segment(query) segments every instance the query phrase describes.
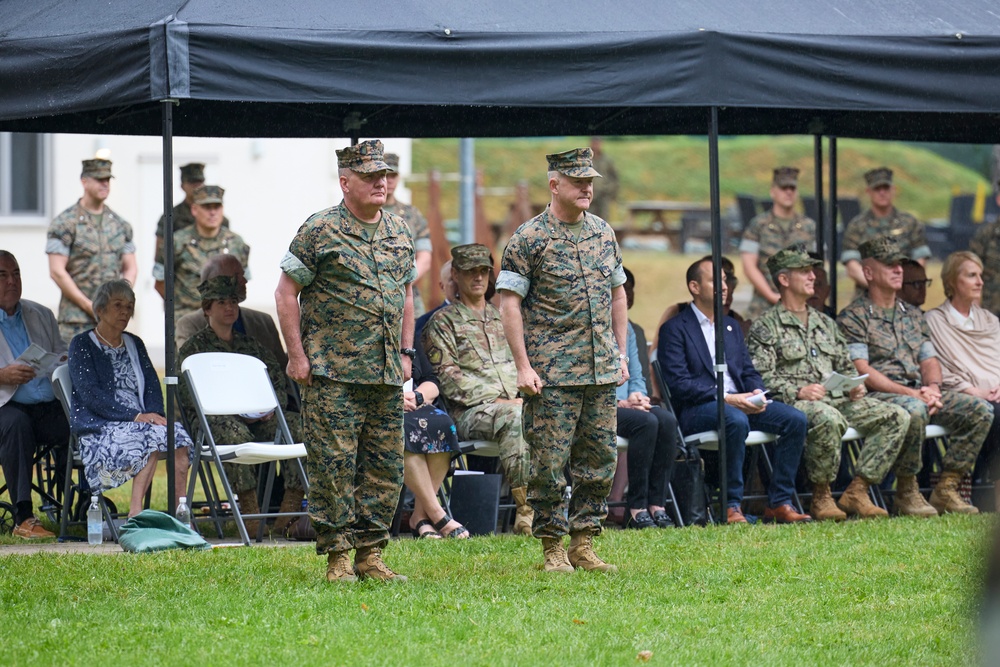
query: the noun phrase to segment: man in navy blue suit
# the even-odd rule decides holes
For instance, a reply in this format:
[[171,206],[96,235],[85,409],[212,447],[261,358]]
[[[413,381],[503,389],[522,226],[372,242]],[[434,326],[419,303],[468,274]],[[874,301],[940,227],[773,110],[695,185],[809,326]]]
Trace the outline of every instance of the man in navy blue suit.
[[[763,403],[751,398],[765,390],[761,377],[754,367],[736,321],[728,316],[724,318],[724,334],[726,371],[724,375],[726,458],[728,500],[727,523],[747,523],[740,506],[743,496],[743,465],[745,454],[745,441],[751,429],[773,433],[779,437],[774,446],[773,473],[768,491],[769,506],[763,515],[766,522],[790,523],[811,521],[811,517],[796,511],[791,504],[795,477],[803,450],[807,426],[806,416],[800,411],[780,402]],[[664,323],[659,332],[658,356],[683,433],[718,430],[716,391],[715,352],[715,330],[713,318],[714,285],[711,256],[693,263],[686,274],[687,285],[693,299],[692,307],[683,310],[675,317]],[[723,302],[726,297],[726,286],[723,282]]]

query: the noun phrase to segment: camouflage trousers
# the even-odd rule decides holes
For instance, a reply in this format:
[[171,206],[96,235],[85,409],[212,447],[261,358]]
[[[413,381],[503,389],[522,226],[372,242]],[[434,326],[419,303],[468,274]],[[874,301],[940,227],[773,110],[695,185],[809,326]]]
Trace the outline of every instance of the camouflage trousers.
[[[249,423],[237,416],[208,416],[208,422],[217,444],[237,444],[247,442],[274,442],[276,433],[277,423],[275,416],[268,420]],[[259,466],[228,463],[223,462],[223,467],[233,492],[239,493],[257,489]],[[286,489],[304,490],[304,486],[297,465],[290,461],[280,463]],[[294,412],[286,412],[286,418],[293,441],[301,443],[301,416]]]
[[500,454],[500,461],[507,480],[512,488],[526,487],[528,483],[530,472],[530,462],[529,449],[523,435],[522,418],[522,405],[510,403],[488,403],[465,410],[456,421],[457,432],[460,440],[489,440],[497,442]]
[[[557,538],[569,532],[589,531],[597,535],[607,514],[607,500],[614,474],[617,454],[616,445],[616,412],[615,385],[544,387],[540,395],[526,399],[523,408],[523,429],[530,449],[531,471],[528,489],[528,500],[534,511],[533,535],[538,538]],[[564,495],[566,484],[565,469],[568,463],[573,494],[568,507]]]
[[328,552],[375,546],[384,547],[389,538],[389,528],[400,494],[403,469],[403,405],[401,387],[381,384],[369,385],[339,382],[313,375],[311,385],[302,387],[302,411],[307,452],[307,472],[310,482],[309,513],[317,533],[316,553],[323,555]]
[[58,324],[60,336],[64,342],[68,345],[76,335],[90,330],[95,327],[95,322],[77,323],[60,322]]
[[943,426],[949,430],[947,451],[942,462],[945,471],[965,473],[971,471],[991,426],[993,418],[992,405],[986,401],[960,392],[942,390],[942,400],[943,408],[929,417],[926,404],[918,398],[889,393],[872,393],[871,396],[901,407],[909,413],[910,421],[903,447],[894,469],[898,475],[916,475],[922,467],[922,452],[926,426],[930,423]]
[[843,398],[831,402],[800,400],[791,405],[806,414],[808,425],[804,454],[806,473],[811,483],[818,484],[833,482],[839,470],[842,448],[842,438],[848,427],[853,427],[865,437],[859,460],[855,463],[855,473],[870,482],[880,483],[899,455],[909,423],[909,414],[902,408],[867,396],[855,401]]

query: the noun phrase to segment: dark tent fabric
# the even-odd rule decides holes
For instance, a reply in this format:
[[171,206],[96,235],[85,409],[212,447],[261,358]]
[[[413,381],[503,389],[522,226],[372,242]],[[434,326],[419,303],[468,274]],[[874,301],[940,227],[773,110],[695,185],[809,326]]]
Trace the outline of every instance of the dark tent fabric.
[[717,107],[722,134],[786,133],[1000,142],[1000,14],[992,0],[835,0],[675,3],[641,0],[624,4],[581,0],[570,5],[511,0],[500,3],[428,0],[402,6],[391,0],[356,3],[195,0],[111,0],[97,4],[56,0],[3,1],[0,12],[0,131],[160,134],[160,99],[175,98],[174,134],[190,136],[510,136],[595,133],[626,134],[705,133],[708,107]]

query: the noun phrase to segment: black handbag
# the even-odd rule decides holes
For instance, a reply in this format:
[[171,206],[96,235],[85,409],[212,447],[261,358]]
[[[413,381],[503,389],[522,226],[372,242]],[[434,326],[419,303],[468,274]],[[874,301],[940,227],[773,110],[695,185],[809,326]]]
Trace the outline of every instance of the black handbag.
[[696,525],[705,526],[708,521],[708,515],[705,491],[705,474],[704,463],[696,446],[685,443],[681,439],[677,452],[677,460],[674,467],[671,481],[680,514],[686,526]]

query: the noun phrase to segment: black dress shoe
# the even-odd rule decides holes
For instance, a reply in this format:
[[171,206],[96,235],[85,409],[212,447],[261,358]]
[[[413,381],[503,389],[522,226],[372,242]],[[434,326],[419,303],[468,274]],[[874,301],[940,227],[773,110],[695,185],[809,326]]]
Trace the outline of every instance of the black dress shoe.
[[656,527],[657,525],[646,510],[641,510],[634,516],[632,516],[630,511],[627,512],[626,517],[626,521],[623,527],[627,529],[643,529]]
[[656,510],[651,516],[652,519],[656,526],[660,528],[670,528],[675,527],[675,524],[665,510]]

